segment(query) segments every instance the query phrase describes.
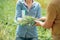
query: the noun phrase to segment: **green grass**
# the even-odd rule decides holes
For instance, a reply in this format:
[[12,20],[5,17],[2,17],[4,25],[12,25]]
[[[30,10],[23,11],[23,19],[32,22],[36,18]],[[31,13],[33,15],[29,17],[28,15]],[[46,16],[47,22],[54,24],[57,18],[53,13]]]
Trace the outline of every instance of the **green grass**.
[[[15,40],[15,33],[17,25],[14,23],[15,11],[16,4],[16,0],[0,0],[0,40]],[[50,30],[42,28],[43,27],[37,27],[38,33],[39,37],[38,35],[39,40],[41,39],[42,40],[51,40],[51,35]],[[46,14],[45,15],[46,11],[45,9],[42,9],[42,15],[45,16]]]

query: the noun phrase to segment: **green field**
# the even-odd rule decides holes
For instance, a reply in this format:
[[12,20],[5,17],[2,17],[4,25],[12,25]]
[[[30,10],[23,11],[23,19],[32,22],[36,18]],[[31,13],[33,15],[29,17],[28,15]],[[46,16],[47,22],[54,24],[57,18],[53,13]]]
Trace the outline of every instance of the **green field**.
[[[16,4],[16,0],[0,0],[0,40],[15,40],[15,33],[17,25],[16,25],[14,21],[15,15]],[[41,27],[37,27],[39,37],[38,35],[38,39],[41,40],[51,40],[51,31],[49,29],[45,29]],[[42,16],[43,16],[47,15],[44,13],[46,13],[46,9],[42,8]]]

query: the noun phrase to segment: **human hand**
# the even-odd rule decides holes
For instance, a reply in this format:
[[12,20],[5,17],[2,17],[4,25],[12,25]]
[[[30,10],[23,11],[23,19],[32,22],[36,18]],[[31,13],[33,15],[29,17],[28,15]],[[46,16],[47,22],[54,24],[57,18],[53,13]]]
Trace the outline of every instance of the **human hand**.
[[17,21],[20,22],[22,21],[22,18],[17,18]]
[[42,17],[38,19],[41,21],[44,22],[46,19],[46,17]]
[[42,26],[40,24],[40,21],[36,20],[35,19],[36,24],[34,25],[38,26]]

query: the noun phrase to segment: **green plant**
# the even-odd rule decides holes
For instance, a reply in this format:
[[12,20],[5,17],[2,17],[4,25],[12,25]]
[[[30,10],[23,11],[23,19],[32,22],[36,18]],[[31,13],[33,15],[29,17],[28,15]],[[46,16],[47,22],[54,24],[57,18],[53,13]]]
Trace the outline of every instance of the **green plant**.
[[29,16],[25,16],[25,17],[21,19],[23,20],[18,23],[23,26],[28,25],[30,26],[31,24],[33,26],[35,23],[34,19],[35,21],[36,19],[36,18]]

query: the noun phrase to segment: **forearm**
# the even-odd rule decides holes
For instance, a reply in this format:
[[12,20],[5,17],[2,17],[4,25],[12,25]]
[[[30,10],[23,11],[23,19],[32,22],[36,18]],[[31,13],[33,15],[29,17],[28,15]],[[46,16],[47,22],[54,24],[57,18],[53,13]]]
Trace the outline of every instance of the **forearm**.
[[45,28],[50,29],[52,26],[53,25],[48,22],[40,22],[40,25]]

